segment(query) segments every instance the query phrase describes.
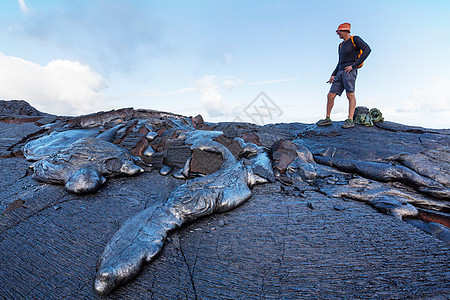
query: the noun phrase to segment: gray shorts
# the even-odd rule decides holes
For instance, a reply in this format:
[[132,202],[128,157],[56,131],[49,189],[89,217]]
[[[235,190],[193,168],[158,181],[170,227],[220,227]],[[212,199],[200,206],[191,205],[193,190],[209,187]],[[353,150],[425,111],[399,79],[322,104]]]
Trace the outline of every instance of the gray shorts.
[[344,90],[345,88],[346,93],[354,93],[355,91],[355,83],[357,75],[357,69],[352,69],[351,73],[347,73],[344,71],[339,70],[337,73],[330,89],[330,93],[334,93],[340,96]]

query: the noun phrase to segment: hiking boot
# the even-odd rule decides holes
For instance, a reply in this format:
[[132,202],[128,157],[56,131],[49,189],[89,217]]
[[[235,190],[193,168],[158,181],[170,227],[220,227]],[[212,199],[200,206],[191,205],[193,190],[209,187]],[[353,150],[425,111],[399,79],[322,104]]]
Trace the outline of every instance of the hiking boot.
[[351,128],[355,126],[353,120],[348,119],[346,120],[345,121],[343,125],[340,126],[345,129]]
[[316,125],[320,126],[324,126],[331,125],[332,123],[331,119],[329,118],[325,118],[327,119],[322,119],[317,122],[316,121]]

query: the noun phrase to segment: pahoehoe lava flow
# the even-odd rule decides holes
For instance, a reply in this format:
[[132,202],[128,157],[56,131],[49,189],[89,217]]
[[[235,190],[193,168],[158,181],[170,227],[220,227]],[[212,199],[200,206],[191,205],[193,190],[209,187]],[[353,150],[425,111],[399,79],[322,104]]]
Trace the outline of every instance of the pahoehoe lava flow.
[[[450,244],[450,206],[449,202],[450,164],[450,130],[408,126],[384,120],[378,111],[376,122],[367,122],[367,108],[362,108],[361,123],[350,129],[342,129],[338,121],[327,127],[299,123],[258,125],[247,123],[207,123],[201,116],[189,117],[151,110],[127,108],[77,117],[54,116],[36,111],[25,102],[0,102],[0,158],[5,170],[0,213],[0,250],[4,251],[4,273],[20,283],[24,275],[8,269],[16,266],[8,247],[30,241],[30,247],[13,254],[21,258],[17,266],[43,276],[45,281],[53,280],[38,272],[40,264],[73,271],[65,264],[70,256],[79,263],[73,269],[77,288],[83,285],[81,297],[89,298],[111,294],[145,297],[148,290],[141,289],[140,280],[157,280],[157,275],[152,279],[144,265],[153,262],[149,267],[154,270],[177,256],[171,235],[186,235],[183,258],[189,269],[187,251],[194,245],[188,232],[191,227],[203,226],[204,234],[194,238],[208,240],[213,219],[235,220],[221,230],[220,240],[227,241],[220,258],[230,249],[230,255],[251,255],[228,263],[236,267],[240,262],[259,260],[274,248],[280,256],[267,261],[269,268],[234,270],[233,282],[244,272],[250,272],[246,278],[262,279],[259,297],[284,297],[292,300],[299,282],[308,283],[297,272],[302,267],[314,273],[314,264],[329,260],[338,267],[343,266],[331,256],[339,251],[333,241],[356,243],[360,252],[353,253],[374,268],[373,272],[352,268],[364,280],[370,278],[367,289],[350,288],[349,297],[365,297],[388,288],[383,278],[395,278],[396,272],[406,265],[417,269],[412,282],[419,282],[426,292],[408,290],[408,297],[426,298],[445,281],[437,265],[448,264],[442,256]],[[8,281],[8,276],[0,276],[0,292],[8,298],[18,290],[29,292],[34,282],[23,281],[23,287]],[[390,268],[379,267],[371,260],[396,261],[398,253],[406,253],[409,261],[399,266],[390,263]],[[272,293],[267,273],[280,279],[276,284],[288,294]],[[271,250],[257,251],[263,244],[245,244],[257,231],[260,235],[257,242],[270,244]],[[247,239],[236,244],[229,235],[240,230],[248,231]],[[424,261],[434,260],[433,267],[411,261],[423,258],[424,253],[431,253]],[[211,260],[221,263],[205,254],[197,268],[205,268]],[[376,294],[396,298],[406,290],[397,284],[398,292]],[[205,273],[197,272],[195,284],[207,284]],[[75,249],[61,250],[64,242],[83,250],[81,256]],[[439,279],[429,284],[423,273],[432,273]],[[60,298],[69,297],[69,289],[55,291]],[[395,248],[394,252],[385,251],[380,240]],[[195,292],[207,299],[212,296],[199,288]],[[350,270],[339,269],[344,275],[338,278],[351,278]],[[37,253],[31,262],[21,253]],[[53,261],[49,254],[56,256],[64,251],[64,257]],[[225,282],[210,289],[226,289]],[[200,245],[210,253],[212,245]],[[289,267],[297,268],[295,276],[290,273]],[[78,273],[87,274],[81,283]],[[323,297],[336,298],[332,291]],[[51,239],[40,238],[47,231]],[[224,298],[236,296],[231,290]],[[336,226],[344,233],[332,232]],[[236,209],[231,213],[211,216]],[[375,236],[379,244],[371,244]],[[353,256],[345,262],[353,264]],[[48,295],[39,288],[39,295]],[[266,234],[266,224],[272,231]],[[61,252],[53,249],[57,244]]]

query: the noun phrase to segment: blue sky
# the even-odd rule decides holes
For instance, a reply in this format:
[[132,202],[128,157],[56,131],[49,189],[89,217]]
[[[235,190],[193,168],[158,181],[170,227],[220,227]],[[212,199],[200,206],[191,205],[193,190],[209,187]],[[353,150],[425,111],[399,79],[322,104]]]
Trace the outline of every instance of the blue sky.
[[[324,117],[326,96],[330,86],[326,83],[337,62],[337,48],[340,41],[335,31],[340,22],[352,23],[352,34],[359,35],[371,46],[372,52],[358,76],[356,94],[358,105],[380,108],[387,120],[412,125],[436,128],[450,128],[450,59],[446,58],[450,50],[450,0],[413,1],[346,1],[345,5],[336,1],[194,1],[22,0],[3,0],[0,5],[0,99],[24,99],[40,110],[56,114],[73,115],[124,107],[155,109],[188,115],[202,114],[207,121],[252,121],[260,124],[282,122],[297,122],[312,123]],[[344,96],[336,99],[332,120],[345,120],[348,100]],[[262,91],[269,99],[258,97]]]

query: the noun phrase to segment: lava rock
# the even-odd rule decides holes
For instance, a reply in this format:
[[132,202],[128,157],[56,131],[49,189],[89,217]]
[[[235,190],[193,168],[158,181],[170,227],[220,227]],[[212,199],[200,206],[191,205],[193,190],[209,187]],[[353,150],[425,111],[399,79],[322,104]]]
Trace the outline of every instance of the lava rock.
[[33,178],[43,182],[55,184],[64,184],[67,191],[75,193],[90,193],[95,191],[106,181],[105,177],[112,177],[120,174],[129,175],[133,175],[143,172],[143,169],[134,163],[139,163],[140,159],[127,151],[111,143],[97,139],[91,138],[82,138],[73,143],[66,148],[60,150],[34,163],[33,168],[34,171]]
[[44,116],[49,115],[39,111],[33,107],[27,102],[23,100],[0,100],[0,114],[3,115],[15,115],[38,116]]
[[337,211],[341,211],[346,209],[346,207],[340,204],[337,204],[336,206],[335,204],[333,208]]
[[271,156],[273,161],[273,165],[275,170],[282,174],[285,173],[288,167],[298,156],[297,154],[298,146],[292,142],[288,140],[281,139],[272,145],[271,150]]
[[190,163],[190,173],[197,173],[207,175],[211,174],[219,170],[223,162],[223,159],[221,154],[214,152],[200,150],[195,148],[192,153],[192,157]]

